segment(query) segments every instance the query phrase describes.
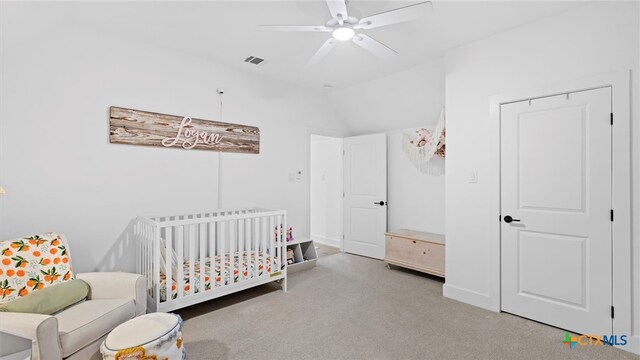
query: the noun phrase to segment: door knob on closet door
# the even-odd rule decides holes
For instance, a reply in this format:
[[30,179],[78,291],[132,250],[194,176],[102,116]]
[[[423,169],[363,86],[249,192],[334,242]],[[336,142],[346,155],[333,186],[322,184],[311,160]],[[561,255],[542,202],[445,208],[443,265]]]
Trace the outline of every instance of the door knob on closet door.
[[381,202],[375,202],[373,203],[377,205],[384,206],[385,204],[385,202],[383,201],[379,201]]
[[504,217],[504,221],[507,223],[516,222],[520,222],[520,219],[515,219],[513,218],[509,215],[508,215]]

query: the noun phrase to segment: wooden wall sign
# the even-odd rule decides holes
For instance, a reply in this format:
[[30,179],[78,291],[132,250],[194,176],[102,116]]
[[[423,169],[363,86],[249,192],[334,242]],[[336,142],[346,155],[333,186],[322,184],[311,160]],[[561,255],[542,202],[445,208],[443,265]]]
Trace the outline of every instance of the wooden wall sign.
[[260,135],[257,127],[190,118],[115,107],[111,106],[110,111],[110,143],[116,143],[151,146],[174,147],[189,149],[199,149],[223,152],[250,153],[258,154],[260,146]]

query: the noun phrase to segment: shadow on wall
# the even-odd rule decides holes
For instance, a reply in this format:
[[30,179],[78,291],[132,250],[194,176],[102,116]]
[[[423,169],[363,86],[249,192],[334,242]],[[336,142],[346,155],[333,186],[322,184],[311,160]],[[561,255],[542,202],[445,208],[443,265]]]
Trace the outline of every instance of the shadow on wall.
[[135,272],[137,257],[137,249],[134,234],[134,228],[135,220],[131,220],[115,242],[107,252],[101,261],[96,266],[95,271],[114,271]]

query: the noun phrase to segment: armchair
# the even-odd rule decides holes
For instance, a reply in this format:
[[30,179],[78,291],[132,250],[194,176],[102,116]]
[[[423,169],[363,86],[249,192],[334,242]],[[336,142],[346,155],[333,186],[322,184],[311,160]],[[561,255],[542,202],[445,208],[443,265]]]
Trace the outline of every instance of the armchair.
[[44,359],[48,360],[69,359],[90,359],[99,353],[99,346],[109,332],[122,323],[146,312],[146,280],[142,275],[116,272],[109,273],[91,273],[77,274],[77,278],[86,282],[90,288],[87,300],[76,304],[52,315],[24,313],[0,312],[0,357],[16,351],[19,346],[24,344],[24,338],[31,342],[31,358],[35,360]]

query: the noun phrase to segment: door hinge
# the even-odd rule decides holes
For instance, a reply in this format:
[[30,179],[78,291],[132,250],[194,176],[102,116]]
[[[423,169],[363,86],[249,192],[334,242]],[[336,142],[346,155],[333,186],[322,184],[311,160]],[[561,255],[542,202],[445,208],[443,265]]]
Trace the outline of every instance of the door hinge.
[[612,208],[610,211],[610,219],[612,223],[614,220],[614,211]]
[[346,153],[345,150],[343,150],[343,157]]
[[614,306],[611,306],[611,318],[614,319]]
[[502,220],[502,218],[500,214],[499,216],[499,222],[503,221]]
[[613,113],[610,113],[610,124],[613,125]]
[[343,199],[345,197],[345,193],[343,191]]

